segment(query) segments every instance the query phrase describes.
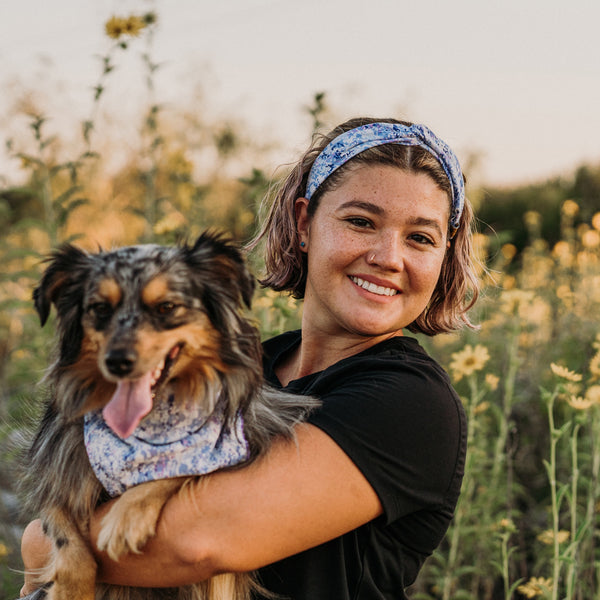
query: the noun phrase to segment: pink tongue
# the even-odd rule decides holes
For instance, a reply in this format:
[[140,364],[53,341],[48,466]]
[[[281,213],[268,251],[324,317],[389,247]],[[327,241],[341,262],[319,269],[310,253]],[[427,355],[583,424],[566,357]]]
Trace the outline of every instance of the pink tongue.
[[150,372],[136,380],[124,380],[119,382],[116,390],[110,401],[104,408],[102,413],[106,422],[113,431],[122,438],[130,437],[143,417],[152,410],[153,403],[151,393],[151,383],[152,373]]

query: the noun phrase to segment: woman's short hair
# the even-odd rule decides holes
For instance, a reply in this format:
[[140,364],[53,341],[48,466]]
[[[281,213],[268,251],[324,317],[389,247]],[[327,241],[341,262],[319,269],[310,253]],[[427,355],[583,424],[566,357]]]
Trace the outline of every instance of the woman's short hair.
[[[366,124],[379,122],[398,123],[409,126],[409,122],[392,119],[354,118],[339,125],[327,134],[315,134],[311,146],[266,199],[270,204],[265,222],[257,235],[249,245],[250,250],[264,240],[264,256],[265,276],[260,280],[261,284],[277,291],[289,291],[294,298],[304,298],[307,272],[307,254],[301,250],[295,215],[295,200],[304,196],[309,172],[315,159],[333,139],[345,132]],[[421,315],[407,327],[412,332],[433,335],[458,329],[465,325],[473,327],[466,313],[475,302],[479,293],[479,282],[475,272],[472,247],[473,209],[466,199],[459,227],[445,255],[440,276],[429,303]],[[313,195],[308,206],[309,217],[313,215],[323,194],[339,186],[350,169],[360,165],[388,165],[413,173],[426,173],[447,196],[450,208],[452,195],[451,185],[442,166],[432,154],[423,148],[390,143],[374,147],[362,152],[337,169],[324,181]]]

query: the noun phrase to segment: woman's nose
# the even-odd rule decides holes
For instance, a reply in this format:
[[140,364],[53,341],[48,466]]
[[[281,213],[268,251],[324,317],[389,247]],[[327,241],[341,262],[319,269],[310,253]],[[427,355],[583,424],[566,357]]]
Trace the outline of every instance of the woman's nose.
[[367,250],[366,257],[367,263],[373,266],[377,266],[384,270],[395,271],[403,270],[404,264],[403,253],[401,239],[399,234],[391,233],[386,235],[382,235],[373,246]]

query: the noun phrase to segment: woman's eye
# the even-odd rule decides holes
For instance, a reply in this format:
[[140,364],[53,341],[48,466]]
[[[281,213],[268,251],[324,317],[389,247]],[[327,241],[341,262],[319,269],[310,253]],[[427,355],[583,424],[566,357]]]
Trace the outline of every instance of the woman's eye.
[[358,217],[352,217],[347,219],[348,222],[353,225],[360,228],[366,228],[371,226],[371,225],[370,221],[364,218]]
[[427,236],[420,234],[414,234],[410,237],[419,244],[431,245],[435,244],[433,240]]

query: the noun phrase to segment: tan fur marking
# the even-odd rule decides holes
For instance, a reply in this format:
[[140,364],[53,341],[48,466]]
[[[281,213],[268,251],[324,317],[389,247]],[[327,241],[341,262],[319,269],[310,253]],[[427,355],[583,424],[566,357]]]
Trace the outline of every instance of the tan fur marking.
[[118,283],[112,278],[107,278],[100,281],[98,285],[98,291],[99,295],[107,301],[113,306],[115,306],[120,302],[122,295],[122,291]]
[[161,274],[152,279],[145,287],[142,291],[141,297],[144,304],[151,306],[158,303],[165,298],[170,289],[168,283],[167,278]]

